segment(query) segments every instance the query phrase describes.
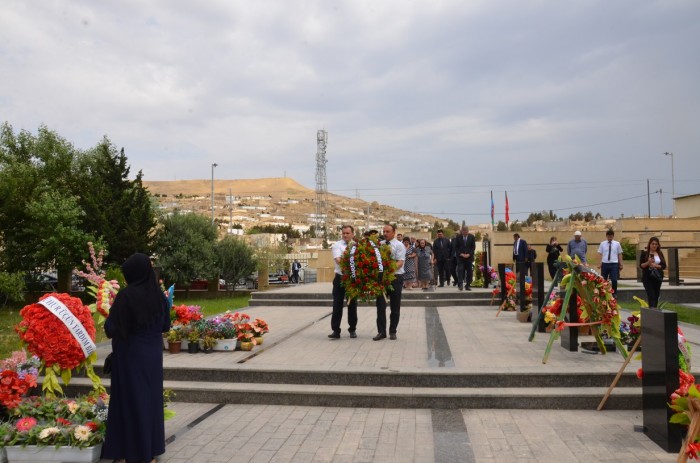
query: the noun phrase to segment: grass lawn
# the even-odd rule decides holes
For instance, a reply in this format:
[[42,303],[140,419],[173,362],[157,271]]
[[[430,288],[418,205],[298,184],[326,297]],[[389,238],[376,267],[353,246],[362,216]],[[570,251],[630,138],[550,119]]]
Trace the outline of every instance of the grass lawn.
[[[700,310],[692,308],[686,307],[682,305],[667,303],[662,303],[662,309],[675,312],[678,314],[678,321],[700,326]],[[624,309],[630,311],[640,311],[640,305],[635,302],[631,303],[621,303],[620,306]]]
[[[13,351],[19,349],[19,338],[13,327],[21,321],[19,311],[23,306],[18,306],[0,308],[0,359],[6,358]],[[246,294],[234,297],[227,298],[207,299],[192,299],[182,300],[181,302],[187,305],[197,305],[202,307],[202,311],[205,316],[213,315],[224,312],[227,310],[235,311],[247,307],[250,296],[248,292]],[[96,331],[96,342],[99,343],[107,340],[103,330],[98,327]],[[177,298],[174,303],[178,303]]]

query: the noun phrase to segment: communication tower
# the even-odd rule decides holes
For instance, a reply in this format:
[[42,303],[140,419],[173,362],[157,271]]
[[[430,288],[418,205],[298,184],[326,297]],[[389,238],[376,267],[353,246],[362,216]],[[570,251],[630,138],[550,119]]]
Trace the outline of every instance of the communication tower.
[[317,137],[316,170],[316,224],[317,230],[321,229],[326,230],[327,200],[326,153],[326,148],[328,136],[326,130],[317,130]]

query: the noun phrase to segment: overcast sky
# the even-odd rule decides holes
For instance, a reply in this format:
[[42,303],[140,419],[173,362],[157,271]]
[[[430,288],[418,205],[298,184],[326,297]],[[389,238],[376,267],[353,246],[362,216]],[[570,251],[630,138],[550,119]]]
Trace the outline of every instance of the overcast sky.
[[180,1],[45,1],[5,0],[0,18],[0,120],[34,133],[42,123],[83,150],[96,145],[104,135],[125,151],[134,173],[142,169],[147,180],[210,179],[213,162],[217,179],[289,177],[312,189],[316,184],[316,131],[328,130],[327,181],[328,191],[475,224],[490,222],[490,193],[493,189],[497,221],[504,218],[504,191],[508,192],[511,219],[525,219],[530,212],[551,209],[560,216],[590,210],[614,217],[647,214],[647,182],[650,178],[652,215],[671,214],[672,171],[670,151],[674,156],[676,196],[700,193],[700,2],[696,0],[534,1],[514,0]]

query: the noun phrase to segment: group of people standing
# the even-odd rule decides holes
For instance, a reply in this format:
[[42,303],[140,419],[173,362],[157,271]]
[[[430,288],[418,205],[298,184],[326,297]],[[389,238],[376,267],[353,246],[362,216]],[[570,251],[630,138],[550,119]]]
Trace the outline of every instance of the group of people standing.
[[[660,290],[663,279],[663,272],[667,266],[658,237],[651,237],[648,242],[646,248],[641,252],[639,266],[642,271],[641,280],[646,292],[649,307],[658,307]],[[624,266],[623,261],[623,251],[621,243],[614,239],[615,232],[610,228],[606,233],[606,240],[600,243],[597,252],[599,259],[599,267],[602,278],[610,280],[613,294],[617,293],[619,276]],[[573,239],[567,243],[567,254],[573,258],[577,256],[583,264],[587,264],[586,256],[588,249],[587,243],[580,231],[575,231]],[[556,237],[552,237],[546,248],[548,269],[551,277],[554,278],[556,271],[556,263],[563,250]]]

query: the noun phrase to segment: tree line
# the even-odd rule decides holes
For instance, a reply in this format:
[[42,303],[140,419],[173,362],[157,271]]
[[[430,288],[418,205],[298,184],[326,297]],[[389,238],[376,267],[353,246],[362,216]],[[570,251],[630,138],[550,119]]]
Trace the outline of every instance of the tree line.
[[178,283],[186,287],[193,278],[220,275],[239,278],[255,270],[254,252],[244,243],[232,237],[219,241],[217,227],[203,217],[190,214],[159,215],[156,200],[143,184],[143,172],[139,171],[133,180],[129,178],[131,170],[124,149],[119,149],[106,136],[90,149],[79,149],[46,126],[40,126],[35,134],[25,130],[15,131],[9,123],[0,124],[0,296],[17,295],[16,285],[39,272],[53,270],[57,271],[59,290],[68,291],[71,272],[89,258],[87,242],[92,242],[96,249],[106,249],[105,263],[107,267],[117,267],[136,251],[155,256],[166,284]]

